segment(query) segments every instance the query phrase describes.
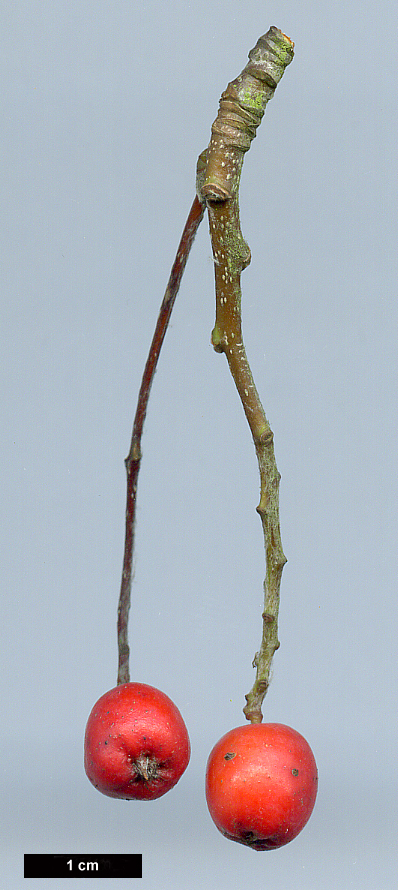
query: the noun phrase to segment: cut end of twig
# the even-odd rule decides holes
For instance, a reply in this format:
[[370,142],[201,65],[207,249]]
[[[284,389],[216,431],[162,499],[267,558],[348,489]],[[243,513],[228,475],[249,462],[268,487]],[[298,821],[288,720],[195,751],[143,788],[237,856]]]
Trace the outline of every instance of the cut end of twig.
[[[285,41],[286,41],[291,44],[291,49],[294,50],[295,45],[293,41],[283,32],[280,32]],[[277,29],[276,29],[274,30],[279,30]]]
[[294,54],[294,42],[273,25],[267,33],[260,37],[255,46],[249,53],[249,61],[239,76],[231,81],[221,96],[218,115],[212,126],[212,134],[207,153],[205,170],[202,168],[203,162],[202,155],[199,182],[200,193],[207,202],[221,203],[231,199],[238,188],[244,153],[248,151],[264,114],[265,109]]

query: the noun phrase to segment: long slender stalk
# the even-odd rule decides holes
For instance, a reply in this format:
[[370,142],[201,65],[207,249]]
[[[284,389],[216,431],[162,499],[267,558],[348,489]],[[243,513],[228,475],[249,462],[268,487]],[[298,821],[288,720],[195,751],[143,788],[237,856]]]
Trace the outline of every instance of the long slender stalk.
[[238,193],[244,154],[249,148],[264,113],[266,104],[273,94],[285,68],[293,58],[293,42],[276,28],[271,28],[258,42],[249,55],[249,62],[239,76],[229,84],[221,98],[218,116],[214,123],[203,178],[202,194],[206,198],[215,267],[216,319],[211,341],[215,350],[225,354],[252,433],[260,471],[260,502],[257,509],[262,520],[266,559],[266,575],[264,585],[263,633],[260,650],[256,653],[253,664],[257,669],[255,683],[246,698],[245,717],[253,723],[262,722],[262,703],[269,685],[272,657],[279,646],[278,633],[278,621],[280,586],[283,567],[286,561],[282,547],[279,522],[279,474],[275,461],[273,435],[255,386],[243,343],[241,324],[241,298],[240,275],[251,259],[250,251],[242,235],[240,226]]
[[[194,200],[186,222],[160,310],[142,379],[134,421],[129,453],[125,461],[127,476],[127,488],[125,530],[125,544],[121,585],[118,608],[117,630],[118,648],[118,668],[117,685],[130,681],[128,633],[128,619],[130,606],[133,565],[137,486],[141,459],[141,440],[150,392],[160,352],[181,280],[193,241],[204,214],[205,204],[198,193]],[[198,164],[198,188],[202,182],[201,175],[203,164]]]

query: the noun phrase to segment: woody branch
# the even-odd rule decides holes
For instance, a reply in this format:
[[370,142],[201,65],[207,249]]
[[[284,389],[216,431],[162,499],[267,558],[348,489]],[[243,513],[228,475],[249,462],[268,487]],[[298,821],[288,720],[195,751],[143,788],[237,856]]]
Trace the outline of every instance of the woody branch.
[[251,255],[240,228],[238,193],[244,154],[248,149],[264,114],[265,108],[293,55],[294,43],[280,31],[273,27],[257,43],[249,55],[249,62],[239,76],[230,83],[221,97],[219,113],[212,127],[212,136],[207,152],[201,155],[199,161],[204,170],[201,191],[207,205],[215,268],[216,318],[211,340],[215,350],[225,354],[251,430],[258,461],[260,476],[260,501],[257,508],[263,527],[266,561],[266,574],[264,585],[263,631],[260,649],[255,656],[256,677],[253,687],[246,697],[245,717],[253,723],[262,722],[262,702],[269,686],[272,658],[278,646],[278,619],[281,576],[286,559],[282,548],[279,520],[279,474],[275,460],[273,434],[256,389],[243,342],[241,323],[241,272],[250,263]]

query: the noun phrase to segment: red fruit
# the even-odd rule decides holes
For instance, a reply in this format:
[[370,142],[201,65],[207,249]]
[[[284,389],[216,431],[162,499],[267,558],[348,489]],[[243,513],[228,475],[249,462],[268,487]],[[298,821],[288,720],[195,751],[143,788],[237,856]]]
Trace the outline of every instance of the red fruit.
[[84,763],[87,776],[94,786],[105,795],[122,799],[149,800],[161,797],[176,784],[187,767],[190,756],[190,744],[186,726],[178,709],[164,693],[146,684],[134,682],[120,685],[105,693],[93,707],[87,722],[84,746]]
[[212,750],[208,760],[206,775],[206,798],[210,813],[217,827],[226,838],[245,844],[258,851],[274,849],[288,843],[296,837],[306,824],[314,807],[317,791],[317,768],[312,751],[305,739],[293,729],[284,724],[246,724],[232,730],[222,737]]

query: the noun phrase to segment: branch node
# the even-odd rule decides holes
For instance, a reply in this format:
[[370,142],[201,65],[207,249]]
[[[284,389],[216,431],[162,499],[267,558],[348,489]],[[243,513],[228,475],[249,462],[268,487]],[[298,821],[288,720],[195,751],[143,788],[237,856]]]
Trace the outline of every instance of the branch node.
[[217,325],[217,323],[212,331],[211,338],[211,343],[214,349],[218,353],[222,353],[226,351],[227,343],[225,337],[221,334]]
[[267,448],[273,444],[274,438],[274,434],[270,427],[268,426],[260,433],[256,439],[256,443],[263,448]]
[[125,464],[128,469],[134,461],[136,463],[140,463],[142,456],[142,452],[140,444],[140,441],[135,438],[132,439],[130,451],[128,456],[125,460]]

